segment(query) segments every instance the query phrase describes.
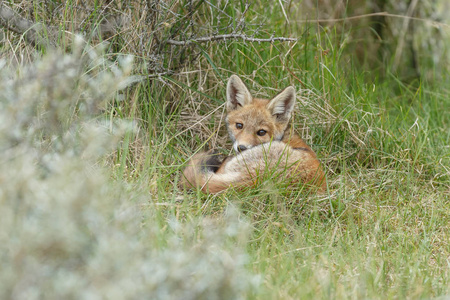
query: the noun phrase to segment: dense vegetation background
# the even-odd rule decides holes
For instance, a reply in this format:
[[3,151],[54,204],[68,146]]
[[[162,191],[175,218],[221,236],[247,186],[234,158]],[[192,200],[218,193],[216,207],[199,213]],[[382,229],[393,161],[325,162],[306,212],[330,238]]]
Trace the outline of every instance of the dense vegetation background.
[[[450,201],[450,178],[449,3],[443,0],[285,1],[44,1],[0,1],[0,152],[0,299],[118,298],[185,299],[207,299],[434,298],[450,296]],[[314,147],[326,169],[328,188],[326,195],[308,195],[300,186],[293,190],[267,180],[255,189],[238,193],[232,190],[219,195],[188,194],[177,187],[184,164],[198,150],[214,147],[226,153],[231,149],[224,127],[225,83],[231,74],[240,74],[255,96],[271,97],[287,85],[295,85],[299,95],[294,118],[295,128]]]

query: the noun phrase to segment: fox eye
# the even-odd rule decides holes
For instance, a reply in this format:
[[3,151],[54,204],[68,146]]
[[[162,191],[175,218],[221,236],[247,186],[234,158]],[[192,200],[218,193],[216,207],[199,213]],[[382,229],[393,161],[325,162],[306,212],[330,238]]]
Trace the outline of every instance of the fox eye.
[[236,123],[236,128],[239,129],[243,129],[243,124],[241,123]]
[[261,129],[262,130],[257,131],[257,135],[260,136],[264,136],[267,132],[266,131]]

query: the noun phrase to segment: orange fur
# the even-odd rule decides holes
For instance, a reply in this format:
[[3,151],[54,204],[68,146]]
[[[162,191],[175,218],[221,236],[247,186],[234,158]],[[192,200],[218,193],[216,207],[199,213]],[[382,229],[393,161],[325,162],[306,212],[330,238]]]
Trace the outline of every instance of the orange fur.
[[286,88],[271,100],[253,98],[247,88],[238,76],[233,75],[230,79],[227,86],[227,116],[226,121],[229,134],[233,142],[233,147],[239,154],[225,159],[219,158],[211,151],[198,154],[193,157],[183,173],[182,186],[186,188],[200,188],[203,192],[217,193],[231,186],[238,188],[253,186],[262,175],[268,175],[273,179],[288,181],[291,186],[300,182],[314,187],[321,192],[325,189],[324,173],[314,151],[296,134],[290,129],[289,122],[295,103],[295,91],[293,87]]

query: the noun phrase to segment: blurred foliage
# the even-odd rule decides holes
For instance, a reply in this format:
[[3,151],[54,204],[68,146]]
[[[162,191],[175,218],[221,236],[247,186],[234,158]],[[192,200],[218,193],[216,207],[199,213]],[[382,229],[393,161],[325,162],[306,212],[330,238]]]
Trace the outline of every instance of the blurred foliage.
[[450,2],[443,0],[433,0],[425,1],[411,0],[393,1],[389,0],[339,1],[322,0],[318,1],[305,0],[294,14],[297,20],[301,18],[309,20],[313,23],[318,19],[321,26],[337,32],[339,43],[346,46],[347,55],[355,55],[364,68],[372,72],[377,71],[381,75],[392,73],[407,81],[420,79],[431,80],[440,80],[442,73],[448,74],[450,42],[450,18],[447,12],[450,8]]
[[111,182],[106,168],[97,165],[105,156],[116,148],[126,133],[133,129],[126,121],[100,119],[100,110],[111,98],[115,98],[131,70],[132,61],[125,58],[119,66],[110,63],[79,39],[73,54],[49,53],[35,63],[22,68],[7,70],[3,59],[0,70],[0,120],[0,216],[0,299],[140,299],[150,297],[154,299],[246,299],[260,282],[245,270],[246,257],[244,249],[248,233],[247,223],[238,219],[240,213],[231,206],[222,221],[196,219],[182,224],[172,216],[168,222],[154,210],[140,208],[149,205],[148,197],[138,189],[130,189],[121,181]]

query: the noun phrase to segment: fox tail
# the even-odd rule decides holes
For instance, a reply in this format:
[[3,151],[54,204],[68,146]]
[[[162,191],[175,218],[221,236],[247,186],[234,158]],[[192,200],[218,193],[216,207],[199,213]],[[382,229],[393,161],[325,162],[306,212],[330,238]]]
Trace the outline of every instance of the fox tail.
[[206,152],[199,153],[193,156],[183,173],[183,177],[181,182],[181,186],[186,189],[192,189],[199,188],[204,192],[217,193],[227,188],[233,181],[234,176],[231,174],[226,175],[215,173],[219,170],[225,159],[215,150],[210,150]]

